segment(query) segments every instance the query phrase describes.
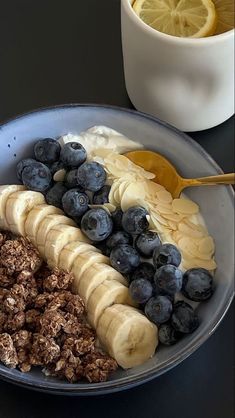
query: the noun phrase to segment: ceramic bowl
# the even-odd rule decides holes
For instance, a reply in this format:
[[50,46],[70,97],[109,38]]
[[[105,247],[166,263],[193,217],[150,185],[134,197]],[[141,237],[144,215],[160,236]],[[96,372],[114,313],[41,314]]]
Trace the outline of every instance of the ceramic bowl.
[[[83,105],[69,105],[39,110],[16,118],[0,126],[0,184],[16,183],[15,165],[20,159],[31,156],[34,142],[40,138],[49,137],[58,137],[69,132],[78,133],[94,125],[107,125],[122,133],[131,139],[143,143],[146,148],[158,151],[170,159],[176,167],[181,175],[188,177],[198,177],[218,174],[222,171],[209,155],[196,143],[186,135],[172,127],[152,117],[133,111],[110,107]],[[0,365],[0,374],[2,378],[14,383],[38,390],[54,393],[76,395],[101,394],[125,389],[140,384],[156,377],[178,364],[195,351],[213,333],[225,314],[232,300],[234,292],[233,286],[234,272],[234,249],[233,224],[234,216],[232,187],[227,186],[211,186],[188,189],[187,194],[199,204],[210,233],[214,237],[216,245],[216,258],[218,266],[215,276],[216,289],[212,298],[199,306],[198,312],[200,319],[200,326],[194,333],[186,337],[174,346],[159,348],[154,357],[141,366],[126,371],[119,369],[108,382],[96,384],[81,383],[71,384],[44,376],[39,369],[34,369],[29,373],[24,374],[17,370],[12,370]]]

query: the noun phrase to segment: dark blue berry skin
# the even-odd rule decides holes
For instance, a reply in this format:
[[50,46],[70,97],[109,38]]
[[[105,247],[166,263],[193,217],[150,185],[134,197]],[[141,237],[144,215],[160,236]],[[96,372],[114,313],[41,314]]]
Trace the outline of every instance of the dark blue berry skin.
[[122,230],[122,221],[123,211],[119,208],[117,208],[112,214],[112,218],[114,226],[114,230]]
[[172,326],[170,322],[160,325],[158,332],[159,341],[163,344],[167,346],[173,345],[174,344],[179,341],[179,340],[182,336],[182,334],[175,330]]
[[105,171],[101,165],[99,163],[95,162],[90,162],[92,163],[85,163],[83,164],[78,168],[77,177],[78,184],[85,190],[90,190],[88,191],[96,192],[101,189],[104,185],[106,180],[106,175]]
[[37,166],[37,162],[36,160],[31,158],[27,158],[20,161],[19,162],[16,167],[16,172],[18,180],[22,183],[22,173],[25,167],[29,166],[33,166],[36,162],[36,166]]
[[135,247],[142,257],[147,258],[151,258],[153,255],[154,250],[160,247],[161,246],[161,242],[159,237],[157,233],[150,231],[146,231],[141,234],[136,238],[135,243]]
[[[66,173],[64,181],[65,185],[68,189],[78,188],[79,187],[77,181],[77,169],[72,169],[74,170],[71,170]],[[82,189],[81,190],[82,192]]]
[[118,271],[123,274],[127,274],[129,273],[137,267],[140,263],[140,259],[139,255],[135,249],[129,245],[120,245],[112,250],[110,256],[110,262],[113,268],[114,268]]
[[93,198],[93,204],[98,205],[102,205],[109,202],[109,194],[111,187],[108,185],[104,185],[100,190],[94,193]]
[[151,264],[147,262],[142,262],[144,263],[140,263],[140,265],[134,270],[130,276],[130,281],[140,279],[144,279],[148,280],[152,283],[154,283],[154,278],[155,270],[152,264]]
[[39,161],[46,164],[50,164],[55,162],[59,159],[61,150],[61,147],[58,141],[54,139],[50,138],[45,138],[45,139],[38,140],[34,146],[34,150],[35,158]]
[[88,196],[84,193],[83,193],[76,189],[70,189],[63,195],[62,199],[62,203],[64,211],[66,214],[72,217],[79,217],[83,215],[88,209],[89,200]]
[[182,292],[188,299],[199,302],[204,301],[208,299],[212,296],[213,292],[213,277],[207,269],[201,268],[193,268],[188,270],[184,273],[183,279]]
[[122,219],[122,226],[125,231],[131,234],[136,235],[140,234],[148,229],[149,225],[148,221],[146,217],[149,213],[142,207],[135,206],[130,208],[125,212],[124,213]]
[[74,168],[78,167],[86,161],[87,155],[85,148],[80,144],[76,142],[69,142],[65,144],[61,150],[60,156],[60,160],[63,162],[66,167]]
[[57,161],[53,163],[48,165],[51,172],[52,176],[54,176],[54,174],[58,171],[62,169],[65,169],[65,166],[63,162],[61,161]]
[[36,162],[31,165],[26,166],[23,170],[22,173],[22,181],[25,186],[30,190],[44,193],[45,192],[49,189],[51,184],[52,178],[51,173],[48,167],[42,163],[40,162]]
[[112,249],[120,245],[126,245],[124,244],[131,245],[132,245],[132,236],[126,232],[124,231],[119,231],[115,232],[107,239],[106,244],[108,248]]
[[171,302],[167,297],[159,295],[155,297],[153,297],[146,303],[145,308],[145,313],[148,318],[153,322],[158,325],[166,322],[170,319],[172,312],[173,308]]
[[107,247],[106,242],[107,241],[102,241],[98,243],[96,243],[96,248],[98,248],[102,253],[104,255],[108,257],[110,257],[111,251],[111,249]]
[[142,304],[146,303],[152,296],[153,293],[153,289],[151,284],[148,280],[140,278],[135,280],[131,282],[129,289],[129,293],[133,301]]
[[171,319],[171,324],[175,330],[184,334],[188,334],[191,333],[198,328],[199,324],[199,320],[196,314],[193,309],[190,305],[183,301],[179,301],[174,305],[173,309],[173,313]]
[[158,269],[156,271],[154,278],[155,285],[158,292],[164,294],[168,294],[172,296],[176,293],[180,291],[182,286],[182,281],[183,275],[181,271],[175,266],[168,264],[169,265],[162,266]]
[[160,246],[159,246],[154,250],[153,255],[153,262],[156,268],[158,268],[164,265],[171,264],[176,266],[177,267],[180,265],[181,261],[181,255],[177,248],[174,245],[170,244],[164,244]]
[[62,205],[62,199],[63,195],[67,192],[67,188],[64,186],[63,182],[57,182],[46,194],[45,199],[46,197],[46,202],[50,205],[56,206],[57,207],[61,209],[63,208]]
[[85,235],[92,241],[97,242],[104,241],[112,232],[113,225],[111,217],[104,209],[100,208],[90,209],[83,217],[81,223],[81,228]]

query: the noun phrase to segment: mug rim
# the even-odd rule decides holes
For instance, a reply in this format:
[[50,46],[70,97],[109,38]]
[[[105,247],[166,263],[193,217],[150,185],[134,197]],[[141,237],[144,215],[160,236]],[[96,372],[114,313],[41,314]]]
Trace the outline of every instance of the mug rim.
[[134,11],[132,5],[134,2],[134,0],[121,0],[122,6],[123,8],[132,20],[134,24],[138,25],[140,29],[148,33],[154,37],[159,38],[163,41],[166,41],[171,43],[175,43],[179,45],[189,45],[193,47],[197,47],[203,45],[210,45],[218,41],[224,41],[228,39],[234,35],[234,28],[230,30],[220,34],[207,37],[196,38],[180,37],[175,36],[163,33],[153,28],[145,23]]

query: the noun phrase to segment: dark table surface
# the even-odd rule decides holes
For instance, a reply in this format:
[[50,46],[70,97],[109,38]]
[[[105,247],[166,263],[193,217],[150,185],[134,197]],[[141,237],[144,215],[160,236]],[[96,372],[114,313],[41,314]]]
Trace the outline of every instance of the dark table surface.
[[[123,74],[120,29],[120,0],[70,0],[66,2],[61,0],[1,0],[0,7],[0,122],[20,113],[43,106],[76,102],[103,103],[131,107],[125,88]],[[234,411],[234,303],[216,332],[199,350],[177,367],[164,375],[142,386],[125,392],[93,398],[65,398],[33,392],[0,381],[0,418],[70,417],[155,418],[159,417],[204,418],[233,418]],[[192,135],[214,158],[226,172],[233,171],[234,165],[234,119],[232,118],[223,124],[213,129]]]

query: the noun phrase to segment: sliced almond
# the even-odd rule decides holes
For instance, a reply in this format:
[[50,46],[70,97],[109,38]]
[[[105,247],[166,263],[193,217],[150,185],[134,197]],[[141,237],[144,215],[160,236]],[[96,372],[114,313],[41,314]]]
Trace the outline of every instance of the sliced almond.
[[195,214],[199,212],[199,206],[194,202],[188,199],[180,198],[178,199],[174,199],[172,203],[172,207],[174,212],[181,214],[186,214],[190,215]]
[[172,196],[169,192],[165,190],[160,190],[162,191],[157,192],[157,197],[160,202],[169,203],[173,202],[172,201]]
[[205,233],[201,231],[196,230],[189,227],[186,223],[182,222],[180,222],[178,226],[178,230],[184,234],[190,237],[197,238],[203,238],[205,235]]
[[151,209],[151,216],[153,215],[158,221],[160,223],[164,226],[168,227],[168,223],[166,219],[155,209]]
[[164,205],[160,204],[162,203],[157,203],[157,208],[160,213],[165,214],[171,214],[173,213],[171,205],[168,204]]
[[176,222],[177,223],[181,222],[184,218],[184,216],[179,214],[174,213],[170,214],[162,213],[162,216],[166,219],[170,221]]
[[53,179],[56,182],[63,182],[65,178],[66,172],[66,170],[65,169],[61,169],[59,170],[54,174]]
[[198,248],[200,252],[200,253],[207,254],[213,254],[215,250],[215,246],[214,241],[212,237],[208,236],[209,237],[202,238],[199,244]]
[[201,232],[205,235],[208,235],[208,232],[205,226],[198,223],[197,224],[191,221],[189,218],[185,218],[184,223],[188,225],[190,228]]
[[197,258],[193,258],[190,260],[183,259],[182,264],[185,269],[196,268],[204,268],[207,270],[212,271],[216,269],[217,267],[217,265],[214,259],[208,260],[202,260]]
[[178,227],[177,223],[172,221],[168,220],[168,224],[171,230],[172,229],[173,231],[177,231]]

